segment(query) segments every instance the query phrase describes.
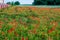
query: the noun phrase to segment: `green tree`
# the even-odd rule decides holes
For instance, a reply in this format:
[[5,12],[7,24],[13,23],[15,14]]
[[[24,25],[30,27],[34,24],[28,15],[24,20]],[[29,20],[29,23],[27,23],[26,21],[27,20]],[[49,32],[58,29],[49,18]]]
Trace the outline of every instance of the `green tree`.
[[17,1],[13,4],[18,5],[20,5],[20,3],[21,2]]
[[60,5],[60,0],[34,0],[33,5]]
[[14,5],[14,2],[8,2],[5,4]]
[[34,0],[33,5],[45,5],[46,4],[45,0]]
[[20,5],[20,2],[18,1],[15,2],[11,1],[13,2],[8,2],[5,4],[14,5]]
[[11,4],[11,2],[7,2],[6,4]]

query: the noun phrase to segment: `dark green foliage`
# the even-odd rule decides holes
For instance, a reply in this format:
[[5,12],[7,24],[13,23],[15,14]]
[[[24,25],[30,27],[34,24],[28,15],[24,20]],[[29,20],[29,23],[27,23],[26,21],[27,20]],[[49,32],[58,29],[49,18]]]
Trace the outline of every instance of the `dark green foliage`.
[[31,4],[36,5],[60,5],[60,1],[58,0],[33,0],[35,1]]
[[11,2],[7,2],[6,4],[11,4]]
[[14,5],[20,5],[20,2],[18,1],[15,2],[11,1],[13,2],[8,2],[5,4]]
[[47,5],[54,5],[54,1],[47,1]]
[[32,3],[35,5],[44,5],[44,3],[40,1],[37,1]]
[[14,5],[14,2],[8,2],[5,4]]
[[15,5],[20,5],[19,1],[17,1],[16,0]]

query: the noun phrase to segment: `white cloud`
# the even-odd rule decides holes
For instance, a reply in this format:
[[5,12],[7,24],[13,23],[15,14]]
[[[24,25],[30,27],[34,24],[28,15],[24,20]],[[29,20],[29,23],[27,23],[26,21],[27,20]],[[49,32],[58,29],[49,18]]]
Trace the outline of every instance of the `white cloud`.
[[3,3],[3,0],[0,0],[0,3]]

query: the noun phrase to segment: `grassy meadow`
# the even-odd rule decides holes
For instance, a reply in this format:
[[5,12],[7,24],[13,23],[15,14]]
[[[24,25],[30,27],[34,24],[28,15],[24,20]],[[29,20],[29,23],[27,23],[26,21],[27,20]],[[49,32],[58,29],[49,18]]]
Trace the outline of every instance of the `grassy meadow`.
[[0,40],[60,40],[60,8],[47,8],[33,7],[31,6],[27,7],[13,6],[11,7],[0,9]]

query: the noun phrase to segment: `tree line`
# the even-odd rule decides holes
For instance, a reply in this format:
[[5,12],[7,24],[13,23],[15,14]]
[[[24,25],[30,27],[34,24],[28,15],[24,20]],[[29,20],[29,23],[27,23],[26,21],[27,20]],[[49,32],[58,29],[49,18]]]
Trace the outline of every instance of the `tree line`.
[[60,5],[60,0],[34,0],[33,5]]
[[[58,0],[49,1],[45,0],[33,0],[35,1],[31,4],[34,5],[60,5],[60,1]],[[18,1],[14,2],[7,2],[7,4],[14,5],[20,5],[20,2]]]
[[13,2],[8,2],[5,4],[14,5],[20,5],[20,2],[18,1],[15,2],[11,1]]

